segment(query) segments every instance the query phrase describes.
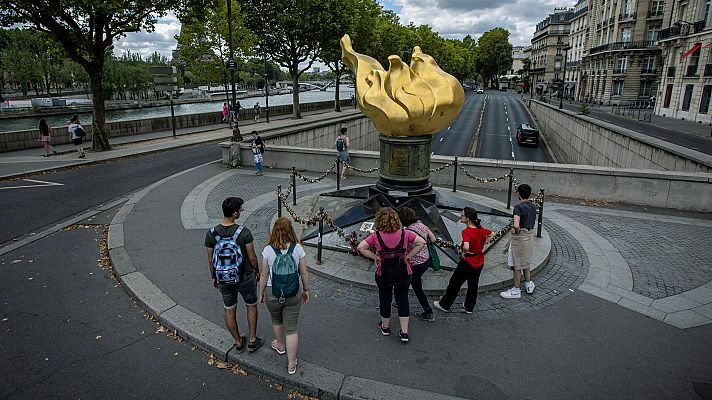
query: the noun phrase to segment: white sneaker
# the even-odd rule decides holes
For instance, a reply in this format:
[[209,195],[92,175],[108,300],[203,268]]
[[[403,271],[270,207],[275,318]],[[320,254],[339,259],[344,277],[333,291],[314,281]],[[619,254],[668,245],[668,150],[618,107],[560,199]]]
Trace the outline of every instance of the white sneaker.
[[525,289],[527,294],[532,294],[536,286],[532,281],[528,281],[530,282],[525,282]]
[[447,313],[451,312],[450,311],[449,309],[446,309],[440,305],[439,301],[433,301],[433,307],[440,310],[441,311]]
[[506,291],[500,293],[500,296],[506,299],[516,299],[521,298],[521,289],[514,287]]

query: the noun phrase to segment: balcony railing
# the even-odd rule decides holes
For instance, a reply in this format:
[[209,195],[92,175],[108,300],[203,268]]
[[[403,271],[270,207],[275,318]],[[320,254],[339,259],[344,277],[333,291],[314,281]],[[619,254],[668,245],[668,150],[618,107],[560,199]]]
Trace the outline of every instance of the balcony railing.
[[644,68],[641,70],[641,74],[656,74],[656,72],[655,68]]
[[556,71],[561,71],[562,68],[560,67],[554,67],[553,70]]
[[578,67],[580,64],[580,60],[576,60],[578,61],[571,61],[566,63],[567,67]]
[[624,68],[617,68],[612,72],[615,74],[624,74],[626,73],[626,69]]
[[687,67],[685,76],[688,77],[692,77],[697,76],[698,65],[688,65]]
[[537,73],[541,73],[545,72],[546,68],[532,68],[534,69],[530,69],[529,72],[531,74]]
[[667,76],[668,77],[674,77],[675,75],[676,67],[674,66],[670,66],[672,67],[668,67]]
[[639,49],[643,49],[655,47],[655,41],[649,40],[647,41],[619,42],[607,44],[599,46],[593,48],[589,51],[589,55],[609,51],[622,50]]
[[632,13],[619,14],[618,20],[622,23],[623,22],[627,22],[634,21],[636,17],[636,13],[634,12]]
[[696,33],[703,31],[705,28],[706,22],[705,20],[701,20],[696,22],[693,24],[693,32]]
[[570,32],[568,30],[564,30],[561,29],[557,30],[549,30],[549,34],[556,35],[568,35]]
[[706,64],[704,70],[704,76],[712,76],[712,64]]
[[684,36],[690,34],[690,32],[694,33],[698,33],[705,30],[706,24],[706,20],[701,20],[691,24],[684,23],[676,26],[673,24],[675,26],[661,30],[658,34],[658,40],[663,40],[679,36]]

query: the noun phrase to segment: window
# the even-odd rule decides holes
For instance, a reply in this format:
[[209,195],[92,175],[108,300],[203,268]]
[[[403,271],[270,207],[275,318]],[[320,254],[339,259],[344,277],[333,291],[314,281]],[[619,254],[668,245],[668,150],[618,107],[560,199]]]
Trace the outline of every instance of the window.
[[624,5],[624,13],[628,15],[632,15],[633,14],[634,4],[634,0],[625,0]]
[[681,110],[684,111],[689,111],[690,105],[691,100],[694,88],[694,85],[686,85],[685,90],[682,106]]
[[655,56],[647,56],[643,61],[642,73],[654,73],[655,67]]
[[615,80],[617,81],[613,81],[612,94],[613,95],[618,96],[622,95],[623,91],[624,81],[620,80]]
[[631,29],[630,27],[626,27],[621,30],[621,42],[630,42],[631,40]]
[[680,21],[685,20],[685,15],[687,4],[685,3],[686,4],[681,4],[678,12],[678,16],[677,20]]
[[616,60],[616,64],[614,72],[619,74],[621,73],[625,73],[627,68],[627,57],[621,57]]
[[663,107],[667,109],[670,105],[671,97],[673,89],[673,84],[667,84],[665,94],[664,103]]
[[651,16],[663,16],[664,12],[665,0],[653,0],[652,3],[651,12]]
[[661,27],[659,26],[651,26],[648,30],[646,34],[646,41],[656,41]]
[[700,102],[699,113],[703,114],[707,114],[708,112],[710,101],[711,96],[712,98],[712,85],[705,85],[703,88],[702,94]]
[[639,96],[645,97],[649,97],[651,95],[652,91],[652,87],[653,81],[647,80],[641,80],[640,83]]

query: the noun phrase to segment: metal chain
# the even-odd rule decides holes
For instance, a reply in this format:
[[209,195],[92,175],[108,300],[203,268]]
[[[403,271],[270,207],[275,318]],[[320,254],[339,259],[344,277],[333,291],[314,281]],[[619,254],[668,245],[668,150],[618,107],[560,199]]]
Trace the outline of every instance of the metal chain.
[[430,171],[431,173],[438,172],[447,168],[455,164],[455,161],[453,161],[434,169],[430,169]]
[[334,161],[334,162],[326,172],[316,178],[310,178],[303,175],[302,175],[300,171],[296,170],[294,170],[293,174],[298,177],[309,183],[315,183],[320,181],[325,178],[328,174],[333,172],[337,165],[337,161]]
[[469,177],[481,183],[490,183],[506,179],[510,177],[510,172],[504,175],[498,177],[492,178],[484,178],[478,177],[473,175],[462,166],[462,165],[458,163],[459,168]]
[[345,162],[341,162],[344,166],[354,170],[355,171],[363,173],[371,173],[376,171],[380,169],[380,167],[377,167],[370,169],[367,170],[358,168],[351,165]]

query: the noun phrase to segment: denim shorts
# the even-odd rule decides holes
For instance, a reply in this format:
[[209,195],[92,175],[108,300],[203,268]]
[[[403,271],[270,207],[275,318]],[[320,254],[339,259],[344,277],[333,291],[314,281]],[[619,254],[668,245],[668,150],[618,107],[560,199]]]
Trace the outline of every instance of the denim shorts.
[[235,284],[221,284],[217,286],[223,298],[224,308],[227,309],[232,309],[236,307],[238,303],[238,293],[241,295],[246,306],[257,305],[256,282],[256,277],[254,273],[246,276],[244,280]]

